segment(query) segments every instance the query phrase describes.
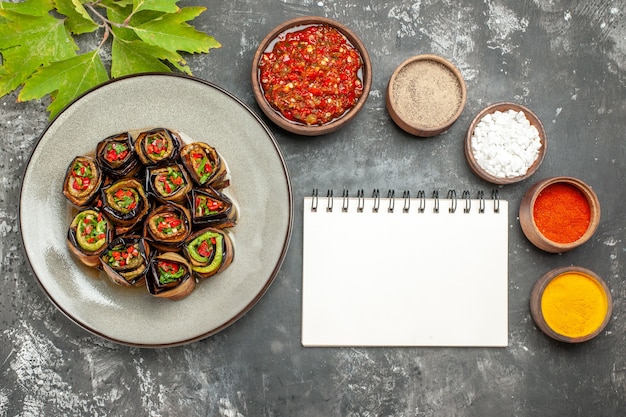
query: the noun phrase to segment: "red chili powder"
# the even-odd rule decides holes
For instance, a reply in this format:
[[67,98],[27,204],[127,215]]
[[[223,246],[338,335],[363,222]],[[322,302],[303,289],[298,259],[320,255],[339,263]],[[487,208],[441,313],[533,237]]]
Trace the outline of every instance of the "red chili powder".
[[534,220],[540,232],[548,239],[557,243],[570,243],[579,239],[587,230],[590,224],[591,212],[589,203],[585,195],[579,189],[572,185],[564,183],[554,183],[543,189],[536,198],[533,209]]

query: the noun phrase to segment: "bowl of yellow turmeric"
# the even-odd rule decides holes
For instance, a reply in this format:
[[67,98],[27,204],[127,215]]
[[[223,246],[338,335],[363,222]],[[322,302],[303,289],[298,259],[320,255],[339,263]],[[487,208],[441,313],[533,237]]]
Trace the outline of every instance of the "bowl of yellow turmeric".
[[530,303],[531,314],[538,328],[555,340],[568,343],[579,343],[590,340],[603,331],[610,319],[612,312],[612,299],[610,291],[605,281],[592,271],[582,267],[572,266],[553,269],[544,275],[535,283],[531,292]]

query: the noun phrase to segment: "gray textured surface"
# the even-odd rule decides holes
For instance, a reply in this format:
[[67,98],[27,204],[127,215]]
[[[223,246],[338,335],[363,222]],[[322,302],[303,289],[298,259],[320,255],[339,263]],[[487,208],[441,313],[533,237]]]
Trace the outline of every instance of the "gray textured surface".
[[[15,103],[15,95],[0,99],[0,261],[0,416],[81,415],[332,416],[621,416],[626,408],[626,282],[623,271],[626,252],[625,153],[626,5],[624,1],[507,0],[385,1],[328,0],[310,1],[204,1],[209,10],[196,21],[200,28],[214,35],[224,46],[208,55],[188,58],[194,74],[224,87],[257,110],[250,87],[249,64],[257,44],[274,25],[300,15],[325,15],[352,27],[369,49],[374,71],[374,86],[363,111],[348,128],[323,138],[301,138],[272,127],[285,156],[293,184],[296,214],[291,245],[282,269],[269,291],[247,315],[219,335],[187,346],[160,350],[145,350],[112,344],[83,331],[58,312],[41,291],[25,258],[17,224],[20,181],[32,149],[47,123],[46,102]],[[491,187],[471,174],[463,158],[462,140],[471,117],[485,105],[504,100],[517,101],[533,109],[544,122],[550,147],[544,164],[530,180],[499,190],[511,204],[509,254],[509,347],[501,349],[405,348],[397,349],[301,348],[300,341],[302,197],[316,187],[342,189],[487,189]],[[405,134],[392,123],[384,107],[384,92],[389,76],[400,62],[417,53],[437,53],[455,62],[465,76],[468,89],[468,103],[459,121],[444,135],[430,139],[416,139]],[[614,298],[614,314],[606,330],[597,339],[576,347],[551,341],[535,328],[527,307],[533,281],[551,268],[571,264],[588,267],[606,279]],[[555,175],[573,175],[593,185],[602,204],[603,216],[597,234],[585,246],[561,256],[535,250],[521,234],[515,210],[524,192],[537,179]]]

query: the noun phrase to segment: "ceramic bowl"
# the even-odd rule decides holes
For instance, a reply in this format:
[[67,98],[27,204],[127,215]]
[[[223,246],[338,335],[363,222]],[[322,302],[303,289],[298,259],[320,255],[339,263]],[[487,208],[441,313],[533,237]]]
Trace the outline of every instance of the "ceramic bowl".
[[386,95],[386,106],[391,117],[400,128],[413,135],[421,137],[432,137],[444,132],[450,128],[462,113],[466,102],[466,87],[461,72],[449,61],[439,56],[430,54],[421,54],[408,59],[399,65],[393,73],[388,83]]
[[[251,76],[254,96],[261,110],[273,123],[286,130],[293,133],[306,136],[317,136],[334,132],[343,127],[356,116],[365,104],[372,85],[372,68],[369,54],[360,39],[346,26],[334,20],[322,17],[311,16],[296,18],[285,22],[271,30],[260,43],[253,58]],[[264,53],[273,49],[275,43],[286,33],[296,31],[313,25],[326,25],[338,30],[359,53],[362,61],[361,69],[359,72],[363,88],[362,94],[354,106],[339,117],[321,125],[310,125],[289,120],[285,117],[269,103],[265,96],[261,85],[259,65]]]
[[[599,200],[597,196],[590,186],[577,178],[562,176],[543,179],[539,181],[529,188],[523,197],[520,204],[519,213],[520,225],[525,236],[538,248],[551,253],[561,253],[566,252],[580,246],[589,240],[595,232],[599,224],[601,212]],[[539,229],[535,221],[534,213],[535,203],[539,194],[549,186],[557,183],[568,184],[576,188],[586,197],[590,210],[590,221],[587,229],[581,237],[573,242],[565,243],[556,242],[546,237]]]
[[[573,266],[556,268],[550,271],[537,280],[531,291],[530,302],[530,309],[532,317],[539,329],[552,338],[559,341],[569,343],[580,343],[594,338],[605,328],[609,321],[612,313],[612,296],[607,284],[594,272],[582,267]],[[543,298],[547,287],[557,279],[561,281],[553,284],[562,288],[574,283],[567,279],[576,276],[588,281],[584,287],[587,293],[594,293],[597,303],[582,306],[579,301],[563,292],[559,305],[559,316],[555,317],[544,313]],[[575,319],[581,317],[581,311],[587,311],[591,308],[598,309],[597,313],[605,315],[594,318],[596,326],[586,333],[573,326],[577,324]],[[571,329],[566,331],[562,324],[561,319],[566,320]]]
[[[494,184],[504,185],[519,182],[528,178],[535,173],[542,163],[546,154],[547,146],[546,132],[541,121],[534,112],[522,105],[510,102],[499,102],[486,107],[477,114],[472,121],[467,132],[464,145],[466,161],[473,172],[484,180]],[[504,112],[509,110],[525,113],[526,119],[538,130],[541,146],[537,157],[532,165],[530,165],[525,174],[512,177],[501,177],[490,173],[482,167],[476,159],[472,147],[472,139],[475,129],[478,124],[486,115],[494,113],[497,111]]]

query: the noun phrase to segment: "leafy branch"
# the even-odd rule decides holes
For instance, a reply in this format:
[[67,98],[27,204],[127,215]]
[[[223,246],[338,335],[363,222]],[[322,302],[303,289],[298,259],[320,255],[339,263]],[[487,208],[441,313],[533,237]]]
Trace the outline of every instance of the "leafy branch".
[[[221,46],[213,37],[198,30],[188,23],[205,11],[204,7],[178,7],[177,0],[27,0],[18,3],[0,2],[0,98],[22,87],[18,95],[18,101],[29,101],[50,95],[52,101],[48,108],[51,119],[74,99],[84,92],[110,79],[137,73],[178,71],[191,74],[190,69],[181,53],[206,53]],[[98,46],[91,51],[80,53],[74,36],[87,34],[102,36]],[[111,57],[110,76],[102,60],[105,45],[110,44]]]

